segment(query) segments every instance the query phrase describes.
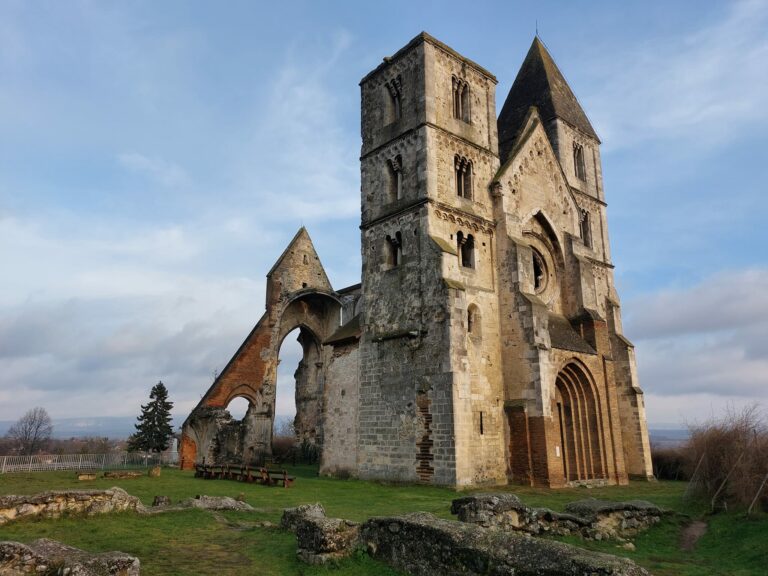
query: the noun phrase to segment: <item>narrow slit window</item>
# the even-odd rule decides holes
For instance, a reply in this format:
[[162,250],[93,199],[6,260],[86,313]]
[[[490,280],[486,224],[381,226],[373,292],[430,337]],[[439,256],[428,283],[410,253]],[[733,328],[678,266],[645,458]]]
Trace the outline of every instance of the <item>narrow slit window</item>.
[[584,158],[584,154],[583,147],[578,144],[574,144],[574,168],[576,177],[583,181],[587,180],[586,179],[586,174]]
[[546,288],[547,272],[546,265],[543,258],[535,249],[532,254],[533,266],[533,271],[534,289],[536,293],[542,292]]
[[480,435],[484,435],[484,415],[483,411],[479,411],[479,429]]
[[400,266],[402,263],[402,234],[398,231],[394,236],[388,235],[386,237],[386,262],[388,269],[394,268]]
[[474,254],[474,238],[472,234],[464,236],[463,232],[457,232],[457,249],[459,257],[459,262],[461,267],[473,269],[475,267]]
[[385,83],[389,96],[389,109],[390,111],[388,119],[390,123],[400,119],[402,115],[402,87],[401,76],[399,75]]
[[460,98],[461,102],[461,115],[460,117],[464,122],[469,123],[470,121],[470,89],[469,85],[465,82],[462,87]]
[[473,304],[468,307],[467,314],[467,332],[470,336],[477,337],[481,336],[481,319],[480,315],[479,310],[476,305]]
[[402,157],[399,155],[388,161],[389,173],[389,200],[392,201],[399,200],[402,196]]
[[580,235],[584,245],[591,248],[592,244],[591,229],[590,216],[589,212],[585,210],[581,210],[580,215]]

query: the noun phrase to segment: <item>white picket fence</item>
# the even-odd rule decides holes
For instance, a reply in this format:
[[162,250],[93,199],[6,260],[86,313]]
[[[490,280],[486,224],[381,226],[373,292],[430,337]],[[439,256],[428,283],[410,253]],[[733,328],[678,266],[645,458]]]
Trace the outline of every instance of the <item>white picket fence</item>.
[[0,474],[16,472],[25,472],[67,470],[96,470],[142,468],[167,464],[175,464],[179,458],[177,453],[148,454],[121,452],[101,454],[38,455],[26,456],[0,456]]

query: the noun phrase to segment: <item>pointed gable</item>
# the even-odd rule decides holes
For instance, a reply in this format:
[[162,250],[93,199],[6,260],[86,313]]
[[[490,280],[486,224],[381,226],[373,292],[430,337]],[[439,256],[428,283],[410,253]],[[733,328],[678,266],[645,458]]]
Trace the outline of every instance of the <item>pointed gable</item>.
[[526,115],[531,106],[535,106],[545,124],[554,118],[559,118],[579,130],[599,141],[597,136],[590,122],[551,56],[539,38],[535,37],[527,55],[519,71],[507,97],[498,120],[499,149],[502,162],[507,159],[516,135],[521,128]]
[[306,289],[315,289],[331,293],[332,288],[306,228],[302,226],[270,270],[267,275],[267,303],[282,293],[291,293]]

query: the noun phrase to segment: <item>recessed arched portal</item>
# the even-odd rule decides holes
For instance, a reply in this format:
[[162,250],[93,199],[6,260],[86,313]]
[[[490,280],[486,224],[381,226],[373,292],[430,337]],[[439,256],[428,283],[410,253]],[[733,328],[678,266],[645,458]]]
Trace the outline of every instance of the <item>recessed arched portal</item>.
[[554,413],[562,451],[564,480],[570,482],[606,478],[606,466],[605,447],[602,434],[601,412],[598,394],[585,368],[572,361],[557,374],[554,404]]

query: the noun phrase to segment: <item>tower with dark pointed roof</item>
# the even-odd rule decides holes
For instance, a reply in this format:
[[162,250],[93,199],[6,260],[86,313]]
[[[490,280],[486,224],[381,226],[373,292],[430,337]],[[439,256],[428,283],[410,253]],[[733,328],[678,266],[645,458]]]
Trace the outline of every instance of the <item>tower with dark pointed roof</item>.
[[[374,479],[460,486],[518,483],[553,487],[627,482],[630,477],[652,477],[643,394],[638,384],[633,344],[623,335],[619,300],[611,261],[598,135],[542,41],[535,37],[497,120],[495,116],[495,78],[489,71],[423,32],[364,77],[360,84],[362,98],[361,203],[362,283],[334,291],[305,229],[301,228],[267,276],[267,311],[183,426],[182,465],[189,468],[202,459],[217,463],[256,462],[269,452],[280,344],[288,333],[298,328],[304,356],[296,372],[297,434],[321,452],[320,473]],[[251,404],[243,423],[233,423],[225,409],[239,395]]]

